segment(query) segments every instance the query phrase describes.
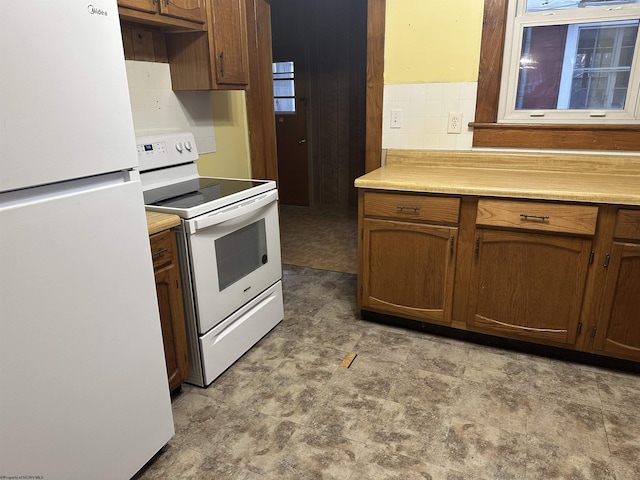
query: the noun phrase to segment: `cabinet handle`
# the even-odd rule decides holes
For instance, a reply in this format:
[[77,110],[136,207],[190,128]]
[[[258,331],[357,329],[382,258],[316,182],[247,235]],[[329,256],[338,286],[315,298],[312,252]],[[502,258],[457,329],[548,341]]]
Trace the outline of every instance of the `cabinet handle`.
[[519,216],[525,220],[534,219],[545,221],[549,220],[550,217],[546,215],[537,215],[521,213]]
[[168,251],[168,248],[163,248],[155,252],[153,252],[152,257],[155,257],[163,254]]
[[475,240],[475,255],[476,261],[479,257],[479,253],[480,239],[478,235]]
[[405,210],[410,210],[416,213],[420,211],[420,207],[408,206],[404,206],[400,205],[396,207],[401,212],[403,212]]
[[220,69],[221,77],[223,77],[225,76],[224,57],[224,52],[221,52],[219,55],[220,65]]
[[165,6],[169,6],[170,2],[170,0],[165,0]]
[[608,267],[610,263],[610,254],[606,254],[605,259],[605,261],[603,265],[604,268],[608,268]]

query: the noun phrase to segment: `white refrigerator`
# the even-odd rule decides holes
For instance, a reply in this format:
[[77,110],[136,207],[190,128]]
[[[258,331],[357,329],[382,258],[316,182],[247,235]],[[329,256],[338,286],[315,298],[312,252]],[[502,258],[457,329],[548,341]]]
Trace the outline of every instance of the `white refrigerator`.
[[137,157],[116,0],[69,1],[0,1],[0,477],[59,479],[129,479],[171,439],[174,431],[150,249],[137,167]]

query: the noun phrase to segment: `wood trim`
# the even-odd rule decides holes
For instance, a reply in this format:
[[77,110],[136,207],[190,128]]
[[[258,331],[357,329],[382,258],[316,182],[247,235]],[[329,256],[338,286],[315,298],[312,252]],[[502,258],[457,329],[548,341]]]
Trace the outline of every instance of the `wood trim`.
[[495,147],[518,148],[633,151],[640,151],[640,126],[632,125],[593,125],[575,124],[571,125],[551,124],[517,124],[497,123],[499,98],[508,7],[508,0],[485,0],[482,35],[475,122],[470,124],[473,128],[473,147]]
[[247,0],[247,14],[249,61],[249,85],[246,91],[247,123],[248,130],[252,178],[278,180],[275,118],[273,98],[271,19],[270,4],[269,0]]
[[367,81],[366,104],[366,137],[365,172],[369,172],[381,166],[382,148],[382,119],[384,76],[384,45],[386,0],[368,0],[367,29]]
[[475,122],[488,123],[497,121],[498,104],[502,71],[502,60],[504,48],[508,4],[508,0],[485,0],[484,9],[478,84],[478,92],[476,105]]
[[591,150],[640,151],[640,126],[632,125],[601,125],[525,124],[481,123],[469,123],[474,128],[473,147],[498,147]]

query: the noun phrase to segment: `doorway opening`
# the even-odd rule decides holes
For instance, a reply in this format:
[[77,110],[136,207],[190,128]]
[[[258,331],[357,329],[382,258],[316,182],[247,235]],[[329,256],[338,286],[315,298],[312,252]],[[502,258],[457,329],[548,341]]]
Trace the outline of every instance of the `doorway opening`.
[[310,2],[303,0],[275,0],[271,4],[272,48],[273,53],[275,102],[295,108],[291,111],[276,111],[276,129],[280,202],[285,205],[355,209],[357,205],[357,191],[353,185],[354,179],[365,173],[366,120],[367,0],[325,0],[321,2]]

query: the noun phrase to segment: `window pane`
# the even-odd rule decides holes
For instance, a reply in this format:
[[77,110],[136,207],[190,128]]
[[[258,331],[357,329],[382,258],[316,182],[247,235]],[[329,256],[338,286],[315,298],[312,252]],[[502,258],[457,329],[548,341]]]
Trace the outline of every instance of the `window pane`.
[[524,29],[523,42],[519,71],[518,89],[516,99],[516,109],[555,109],[557,104],[562,72],[567,29],[567,25],[551,25],[553,26],[529,27]]
[[527,0],[526,12],[532,12],[557,9],[570,9],[577,8],[594,7],[606,5],[616,5],[623,4],[640,3],[640,0]]
[[606,22],[594,24],[561,25],[528,27],[524,28],[515,109],[624,109],[639,21],[622,23]]
[[276,62],[274,63],[273,64],[273,73],[293,73],[294,71],[294,66],[293,62]]
[[274,98],[274,109],[276,113],[295,113],[295,98]]
[[295,96],[294,80],[274,80],[274,97],[291,97]]

